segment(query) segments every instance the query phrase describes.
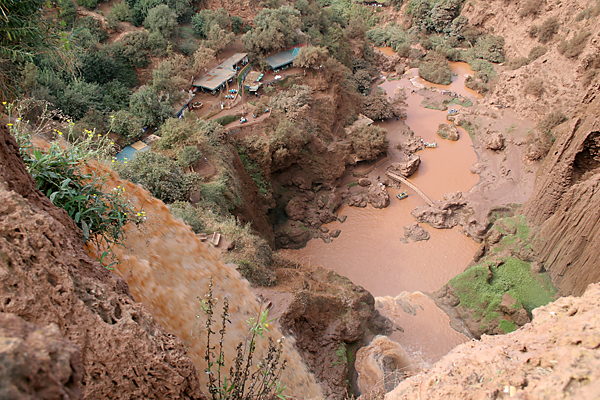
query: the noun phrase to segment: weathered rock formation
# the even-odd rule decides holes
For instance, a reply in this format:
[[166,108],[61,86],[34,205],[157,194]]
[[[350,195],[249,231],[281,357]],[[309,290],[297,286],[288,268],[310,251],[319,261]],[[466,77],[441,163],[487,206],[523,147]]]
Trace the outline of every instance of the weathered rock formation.
[[404,177],[409,177],[414,174],[417,170],[420,164],[421,160],[419,155],[415,154],[407,155],[406,159],[402,161],[393,163],[388,169],[392,172],[396,173]]
[[479,341],[472,341],[458,346],[430,369],[403,382],[392,392],[385,396],[385,400],[416,399],[470,399],[497,398],[593,399],[600,397],[600,284],[591,285],[582,298],[566,297],[533,311],[533,321],[517,331],[503,336],[485,336]]
[[[27,322],[44,328],[41,332],[49,332],[47,346],[58,343],[58,337],[51,326],[57,326],[60,334],[77,348],[81,357],[81,369],[73,364],[74,377],[80,377],[77,382],[69,383],[69,390],[75,392],[79,386],[83,399],[112,398],[152,398],[203,399],[195,366],[187,356],[182,342],[157,324],[144,306],[134,301],[125,282],[90,257],[84,247],[79,229],[63,210],[57,208],[35,188],[35,184],[18,155],[18,146],[3,126],[0,130],[0,312],[13,314]],[[68,362],[69,346],[65,345],[56,355],[60,362]],[[69,369],[62,365],[53,372],[66,375]],[[65,377],[61,375],[58,382],[63,382]]]
[[441,138],[446,139],[453,141],[455,141],[459,140],[460,136],[458,130],[454,125],[446,124],[439,124],[437,133]]
[[34,399],[57,399],[61,398],[76,399],[81,399],[81,373],[83,368],[81,364],[79,349],[70,341],[63,338],[57,325],[53,324],[41,328],[13,314],[0,313],[0,398],[7,399],[29,398]]
[[600,246],[600,190],[600,118],[598,118],[600,107],[600,83],[596,82],[583,100],[581,108],[573,119],[557,133],[557,139],[547,156],[540,170],[533,194],[529,202],[523,206],[523,211],[530,222],[542,226],[533,244],[539,260],[548,270],[554,282],[564,294],[582,294],[588,284],[600,281],[600,270],[598,266],[597,250]]
[[388,206],[390,202],[390,198],[386,186],[382,184],[372,185],[369,189],[367,196],[367,200],[373,207],[378,208],[384,208]]
[[279,320],[283,328],[293,334],[297,338],[296,345],[305,362],[317,377],[326,398],[339,400],[347,398],[349,386],[347,380],[353,366],[352,361],[358,345],[364,345],[377,333],[389,333],[392,324],[374,309],[375,302],[373,296],[361,287],[353,284],[347,279],[330,270],[317,268],[309,273],[295,272],[302,277],[296,283],[306,288],[298,288],[293,300]]
[[417,223],[403,227],[405,232],[405,238],[413,240],[414,242],[421,241],[425,241],[430,239],[430,234],[423,228]]

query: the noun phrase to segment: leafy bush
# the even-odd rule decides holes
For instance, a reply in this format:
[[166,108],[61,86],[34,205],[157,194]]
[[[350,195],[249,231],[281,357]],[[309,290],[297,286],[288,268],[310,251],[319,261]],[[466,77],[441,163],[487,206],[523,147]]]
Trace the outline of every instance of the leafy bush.
[[183,143],[194,134],[194,126],[184,119],[174,118],[168,118],[160,128],[159,132],[161,139],[156,142],[155,145],[157,149],[164,150],[170,149]]
[[177,201],[185,201],[189,199],[191,193],[198,185],[200,178],[198,174],[194,173],[183,174],[180,168],[174,161],[163,155],[149,151],[137,152],[133,160],[129,160],[127,164],[123,163],[115,163],[115,168],[122,178],[141,185],[148,190],[155,197],[167,203],[171,203]]
[[190,167],[196,164],[202,157],[202,153],[194,146],[186,146],[181,153],[177,158],[177,164],[182,167]]
[[149,49],[148,40],[149,33],[146,30],[128,33],[123,38],[122,43],[116,43],[112,48],[114,53],[118,56],[120,56],[135,68],[145,68],[150,63],[148,49]]
[[567,120],[567,118],[561,110],[555,110],[545,115],[543,119],[538,123],[538,129],[543,133],[549,133],[557,126],[561,124]]
[[190,226],[195,233],[201,233],[205,230],[205,225],[196,209],[188,202],[184,201],[176,201],[169,206],[171,213],[177,218],[181,218],[184,222]]
[[533,78],[526,82],[524,89],[524,93],[527,95],[528,94],[534,95],[536,97],[541,98],[544,93],[545,93],[544,82],[542,78]]
[[259,55],[287,48],[293,45],[297,39],[297,35],[295,29],[300,27],[301,23],[299,11],[289,6],[282,6],[277,9],[263,9],[254,20],[254,28],[242,36],[242,40],[245,50],[254,55]]
[[447,85],[451,83],[451,75],[452,77],[450,66],[448,60],[442,55],[434,51],[428,53],[424,60],[419,65],[419,76],[430,82]]
[[86,81],[75,81],[66,86],[62,95],[58,96],[54,104],[66,114],[76,120],[83,118],[90,109],[96,109],[100,111],[104,110],[102,89],[98,84],[85,82]]
[[231,19],[231,27],[232,31],[234,34],[238,34],[242,32],[243,31],[244,23],[243,19],[237,16],[233,16]]
[[160,31],[156,31],[151,33],[148,37],[148,46],[151,51],[152,55],[159,57],[164,57],[167,53],[166,51],[169,43]]
[[177,22],[177,18],[176,13],[165,4],[160,4],[149,10],[143,24],[151,33],[158,32],[165,38],[170,37],[171,33]]
[[475,55],[476,57],[496,63],[501,63],[505,61],[504,54],[504,39],[502,36],[486,35],[478,38],[475,47]]
[[110,130],[118,135],[121,139],[122,145],[126,146],[138,140],[142,135],[142,124],[139,118],[127,110],[120,110],[110,117]]
[[129,107],[129,111],[140,118],[142,125],[145,126],[156,127],[173,115],[174,110],[170,103],[157,93],[152,87],[146,86],[142,86],[139,90],[133,93],[130,98]]
[[[29,133],[11,126],[11,132],[16,136],[20,146],[21,156],[27,167],[28,172],[32,175],[39,190],[50,199],[54,205],[63,209],[82,230],[84,242],[90,241],[97,247],[119,243],[123,238],[125,225],[132,220],[137,220],[132,209],[122,197],[120,188],[106,193],[102,191],[104,183],[103,178],[94,174],[83,173],[81,169],[87,162],[99,155],[105,155],[108,143],[106,136],[98,142],[96,135],[91,133],[63,148],[58,141],[53,141],[48,149],[43,152],[31,144]],[[63,131],[55,129],[57,136],[63,136]],[[93,147],[101,148],[93,151]]]
[[582,53],[585,48],[588,39],[591,33],[584,31],[578,34],[569,41],[563,40],[558,44],[557,49],[560,53],[567,57],[572,58],[576,58]]
[[535,17],[542,11],[542,8],[545,2],[545,0],[527,0],[523,7],[519,12],[519,16],[523,18],[524,17],[530,16]]
[[357,128],[349,135],[350,142],[357,157],[364,160],[373,160],[388,149],[389,143],[386,134],[387,133],[384,129],[377,126],[369,125],[364,125]]
[[399,27],[391,24],[384,28],[376,27],[366,32],[366,36],[378,46],[390,46],[397,52],[406,45],[409,45],[407,33]]
[[102,28],[102,24],[96,19],[90,16],[86,16],[77,19],[75,24],[77,28],[87,29],[91,34],[98,42],[102,42],[109,37],[108,33]]
[[556,17],[552,17],[545,20],[537,32],[538,39],[540,43],[545,44],[552,40],[554,36],[559,31],[560,25]]
[[124,21],[131,22],[132,20],[133,14],[127,2],[122,0],[121,2],[115,3],[112,7],[109,15],[113,16],[115,18],[119,21]]
[[240,116],[234,114],[232,115],[226,115],[215,119],[215,123],[216,122],[221,125],[224,126],[237,120],[239,117]]
[[77,4],[80,6],[82,6],[92,10],[97,7],[98,0],[77,0]]

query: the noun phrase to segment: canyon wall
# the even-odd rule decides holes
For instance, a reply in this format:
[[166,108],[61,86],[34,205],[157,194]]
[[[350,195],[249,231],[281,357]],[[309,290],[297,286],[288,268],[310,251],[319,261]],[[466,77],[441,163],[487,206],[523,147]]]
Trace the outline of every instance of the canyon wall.
[[570,121],[562,125],[556,133],[557,139],[546,158],[537,178],[534,193],[528,203],[524,205],[523,210],[529,221],[540,227],[534,243],[534,248],[540,260],[552,276],[553,281],[564,294],[582,294],[589,283],[598,282],[600,278],[600,271],[598,267],[597,253],[600,243],[599,211],[600,207],[600,136],[600,82],[596,82],[591,87]]
[[[600,18],[578,18],[579,13],[594,5],[593,1],[580,0],[546,1],[521,0],[516,2],[507,2],[503,0],[495,0],[490,2],[474,1],[465,3],[461,14],[469,19],[469,23],[491,34],[502,36],[505,41],[504,47],[507,60],[515,60],[528,57],[533,47],[544,46],[547,52],[535,60],[517,69],[503,68],[491,93],[483,100],[491,105],[512,108],[522,117],[538,119],[556,108],[568,113],[578,106],[581,96],[587,88],[587,81],[583,78],[591,60],[600,50]],[[580,55],[568,57],[560,53],[557,48],[561,39],[570,40],[582,31],[592,33]],[[528,32],[533,25],[539,27],[549,18],[555,18],[559,26],[556,35],[546,43],[541,43],[536,37],[532,37]],[[541,91],[538,95],[530,93],[525,89],[533,83],[540,85]],[[528,3],[537,4],[530,14],[521,16]]]
[[[22,368],[32,360],[16,357],[6,368],[21,376],[6,395],[10,394],[20,398],[27,395],[45,395],[87,399],[110,398],[145,398],[204,399],[197,376],[197,369],[187,356],[182,342],[162,328],[144,306],[134,301],[124,280],[113,274],[89,256],[84,247],[79,229],[63,210],[57,208],[37,190],[20,157],[16,142],[4,126],[0,130],[0,315],[14,327],[23,327],[20,332],[4,332],[1,336],[13,338],[3,342],[10,350],[10,343],[36,350],[13,353],[21,356],[34,354],[42,365],[52,365],[53,376],[45,377]],[[31,330],[41,333],[32,339]],[[67,342],[60,345],[62,336]],[[40,344],[47,340],[47,348]]]
[[503,398],[540,399],[596,399],[600,394],[600,284],[590,286],[583,297],[565,297],[533,311],[533,322],[513,333],[497,336],[485,336],[479,341],[471,341],[458,346],[429,370],[406,380],[385,396],[385,400],[416,399],[499,399]]

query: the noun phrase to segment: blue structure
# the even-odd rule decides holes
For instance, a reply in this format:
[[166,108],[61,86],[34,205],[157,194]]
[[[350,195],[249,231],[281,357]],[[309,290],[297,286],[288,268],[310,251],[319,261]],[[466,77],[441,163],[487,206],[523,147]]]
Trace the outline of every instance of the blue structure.
[[137,150],[133,147],[131,145],[127,145],[129,146],[124,147],[121,152],[118,153],[115,157],[117,160],[123,162],[133,160],[133,159],[135,155],[138,151],[147,151],[151,148],[147,145],[139,150]]
[[300,50],[300,47],[294,47],[292,49],[278,53],[265,59],[265,60],[273,70],[275,70],[292,64],[298,54]]

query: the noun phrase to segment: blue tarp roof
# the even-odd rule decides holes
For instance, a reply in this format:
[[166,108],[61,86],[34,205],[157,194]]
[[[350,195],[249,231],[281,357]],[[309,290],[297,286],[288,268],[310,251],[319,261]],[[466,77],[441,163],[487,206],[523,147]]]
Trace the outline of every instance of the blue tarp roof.
[[300,47],[295,47],[283,52],[278,53],[265,59],[265,60],[269,65],[272,69],[276,69],[292,63],[295,59],[299,52]]
[[[133,159],[135,155],[135,154],[138,150],[134,149],[131,145],[124,147],[121,152],[120,152],[115,156],[117,160],[121,161],[121,162],[134,160]],[[143,148],[139,151],[146,151],[150,149],[150,146],[147,146]]]

